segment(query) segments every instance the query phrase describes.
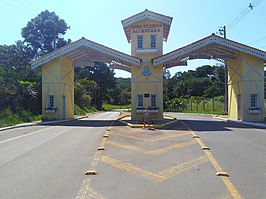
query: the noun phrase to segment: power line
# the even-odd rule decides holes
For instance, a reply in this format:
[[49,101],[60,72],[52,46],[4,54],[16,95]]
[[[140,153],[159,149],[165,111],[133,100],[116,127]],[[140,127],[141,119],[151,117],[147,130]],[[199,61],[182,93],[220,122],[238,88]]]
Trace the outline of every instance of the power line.
[[260,38],[250,42],[250,44],[255,44],[261,42],[261,41],[266,39],[266,35],[264,35],[264,36]]
[[39,12],[43,10],[41,9],[34,4],[35,3],[28,1],[30,0],[24,0],[22,1],[26,2],[29,6],[34,7],[35,10]]
[[6,23],[2,21],[0,21],[0,23],[6,26],[8,26],[16,30],[18,30],[18,28],[14,26],[9,23]]
[[0,14],[0,17],[9,22],[13,22],[15,24],[20,26],[20,24],[19,24],[15,21],[8,18],[4,16],[1,16]]
[[25,8],[26,8],[31,11],[36,12],[40,12],[30,7],[19,1],[15,0],[14,1],[16,2]]
[[249,3],[249,5],[234,19],[229,23],[228,22],[227,29],[229,31],[231,29],[237,24],[252,10],[264,0],[256,0],[251,3]]
[[20,7],[18,7],[18,6],[11,3],[7,1],[3,0],[1,1],[9,5],[10,6],[11,6],[18,9],[19,10],[24,12],[30,15],[34,15],[37,13],[33,13]]
[[[227,31],[228,31],[234,27],[236,25],[246,16],[247,16],[248,13],[261,3],[264,0],[256,0],[254,1],[247,6],[240,12],[232,18],[231,18],[232,20],[226,25],[227,29]],[[216,33],[221,33],[220,29],[219,32]],[[229,21],[228,19],[227,22]]]

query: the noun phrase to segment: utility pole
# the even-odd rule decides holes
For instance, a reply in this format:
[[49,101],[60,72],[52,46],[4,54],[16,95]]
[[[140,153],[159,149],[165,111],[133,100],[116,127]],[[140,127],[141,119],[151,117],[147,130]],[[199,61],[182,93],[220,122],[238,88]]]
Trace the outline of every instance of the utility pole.
[[54,24],[54,39],[53,43],[54,47],[54,50],[56,50],[56,24]]
[[[227,60],[224,60],[225,68],[225,87],[224,102],[224,112],[228,113],[228,69]],[[226,38],[226,26],[223,26],[223,28],[222,26],[220,30],[219,28],[219,33],[224,36],[225,40]]]

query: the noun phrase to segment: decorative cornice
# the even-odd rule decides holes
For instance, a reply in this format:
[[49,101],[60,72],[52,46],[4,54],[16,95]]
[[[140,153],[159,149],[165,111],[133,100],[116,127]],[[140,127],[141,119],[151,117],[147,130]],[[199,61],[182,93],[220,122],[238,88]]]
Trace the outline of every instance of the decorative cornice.
[[[116,61],[120,61],[123,63],[131,65],[140,66],[140,59],[126,54],[107,47],[97,43],[91,41],[84,38],[81,38],[81,39],[75,42],[69,44],[44,56],[36,60],[32,61],[31,66],[32,64],[32,68],[36,68],[46,63],[63,55],[67,55],[67,54],[72,52],[78,50],[83,47],[91,49],[98,53],[103,54],[101,55],[106,56],[110,59],[113,59]],[[88,55],[89,57],[89,52]]]
[[163,34],[163,38],[167,41],[172,21],[173,18],[168,16],[163,15],[150,11],[147,8],[146,10],[121,21],[127,38],[128,42],[130,42],[131,36],[131,25],[136,23],[142,20],[148,19],[156,21],[163,24],[164,33]]
[[225,39],[216,35],[213,34],[209,36],[198,41],[173,51],[161,56],[154,59],[153,60],[154,66],[155,66],[176,60],[180,58],[185,58],[183,57],[188,56],[195,51],[214,44],[222,46],[237,52],[241,52],[246,54],[260,58],[265,61],[266,61],[266,52],[248,46],[231,40]]

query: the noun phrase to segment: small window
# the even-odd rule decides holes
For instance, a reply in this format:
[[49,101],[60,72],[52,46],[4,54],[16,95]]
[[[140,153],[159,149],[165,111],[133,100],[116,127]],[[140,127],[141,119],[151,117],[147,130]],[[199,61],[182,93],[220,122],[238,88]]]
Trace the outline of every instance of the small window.
[[257,97],[258,99],[258,95],[256,94],[251,94],[250,99],[250,107],[253,108],[257,108],[258,106],[257,99],[258,101]]
[[143,47],[143,35],[138,35],[137,38],[137,47],[138,49],[142,49]]
[[151,107],[154,107],[152,108],[156,107],[156,95],[151,95]]
[[54,95],[49,95],[48,107],[53,108],[54,108]]
[[156,48],[156,35],[151,35],[150,38],[151,43],[149,44],[151,44],[151,48]]
[[143,107],[143,96],[144,95],[140,94],[138,96],[138,107]]

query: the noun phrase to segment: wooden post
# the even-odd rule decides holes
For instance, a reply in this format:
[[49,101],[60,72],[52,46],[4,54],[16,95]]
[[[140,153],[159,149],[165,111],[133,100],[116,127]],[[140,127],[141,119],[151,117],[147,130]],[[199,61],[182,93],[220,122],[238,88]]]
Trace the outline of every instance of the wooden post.
[[192,105],[193,107],[192,98],[193,97],[190,97],[190,101],[191,105],[190,109],[192,112],[193,108]]
[[215,106],[214,101],[214,96],[212,99],[212,111],[215,111],[215,107],[214,104]]

